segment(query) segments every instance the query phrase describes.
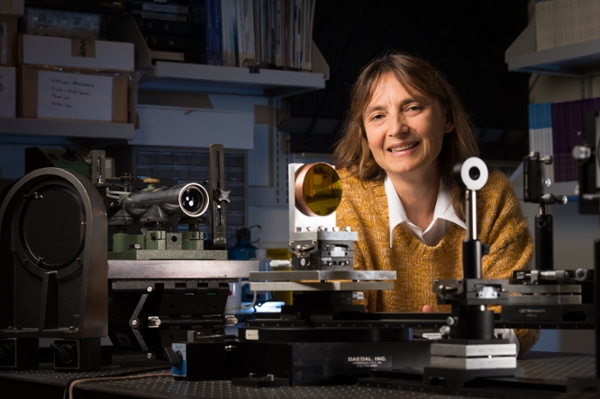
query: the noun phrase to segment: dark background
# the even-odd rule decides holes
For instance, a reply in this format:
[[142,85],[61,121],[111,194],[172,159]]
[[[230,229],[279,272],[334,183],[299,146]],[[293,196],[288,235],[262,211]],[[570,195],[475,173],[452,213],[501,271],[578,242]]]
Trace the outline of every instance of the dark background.
[[330,77],[325,89],[289,98],[291,117],[281,123],[280,130],[291,132],[291,152],[329,153],[339,133],[347,106],[349,89],[362,67],[379,54],[389,49],[399,50],[425,58],[444,74],[461,98],[477,129],[476,134],[481,142],[482,158],[489,160],[521,160],[528,151],[528,74],[508,71],[504,57],[506,50],[528,24],[528,0],[316,0],[313,39],[329,65]]

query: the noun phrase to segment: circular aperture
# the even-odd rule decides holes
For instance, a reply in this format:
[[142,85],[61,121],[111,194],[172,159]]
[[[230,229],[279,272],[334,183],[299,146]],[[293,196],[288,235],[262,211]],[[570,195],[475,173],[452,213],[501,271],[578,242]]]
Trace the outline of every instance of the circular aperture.
[[469,175],[471,179],[476,180],[480,177],[480,172],[478,168],[477,168],[474,167],[469,170]]
[[21,213],[21,226],[20,233],[24,246],[34,262],[40,267],[50,270],[58,270],[70,265],[75,258],[79,256],[83,246],[85,231],[85,213],[83,207],[71,191],[60,185],[49,185],[29,194],[29,198]]
[[209,199],[208,192],[201,185],[190,184],[183,188],[180,194],[180,200],[181,206],[186,214],[191,217],[198,217],[205,213],[208,207]]
[[182,202],[183,206],[188,212],[195,213],[201,208],[201,199],[198,190],[194,188],[189,188],[183,192],[182,197]]

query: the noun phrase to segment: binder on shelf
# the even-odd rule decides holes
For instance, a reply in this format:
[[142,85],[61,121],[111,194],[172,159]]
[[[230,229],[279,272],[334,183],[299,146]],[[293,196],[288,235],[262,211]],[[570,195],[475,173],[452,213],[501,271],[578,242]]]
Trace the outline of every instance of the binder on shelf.
[[206,14],[207,18],[206,23],[206,56],[208,65],[223,65],[223,53],[221,13],[221,7],[220,0],[206,0]]
[[190,18],[193,28],[193,48],[196,53],[195,63],[203,64],[207,63],[206,51],[207,41],[207,19],[206,0],[191,0],[190,7]]

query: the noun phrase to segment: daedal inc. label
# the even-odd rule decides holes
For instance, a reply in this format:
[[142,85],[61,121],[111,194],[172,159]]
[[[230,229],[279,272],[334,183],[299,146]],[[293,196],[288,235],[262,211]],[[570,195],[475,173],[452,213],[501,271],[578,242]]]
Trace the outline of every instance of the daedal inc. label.
[[346,368],[391,368],[392,365],[391,356],[346,356],[345,362]]

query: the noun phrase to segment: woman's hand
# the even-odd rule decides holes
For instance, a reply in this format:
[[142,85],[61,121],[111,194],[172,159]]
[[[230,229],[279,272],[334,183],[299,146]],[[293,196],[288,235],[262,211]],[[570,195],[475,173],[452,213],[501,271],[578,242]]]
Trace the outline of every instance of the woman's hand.
[[429,312],[433,312],[433,309],[431,305],[424,305],[422,309],[422,312],[429,313]]

